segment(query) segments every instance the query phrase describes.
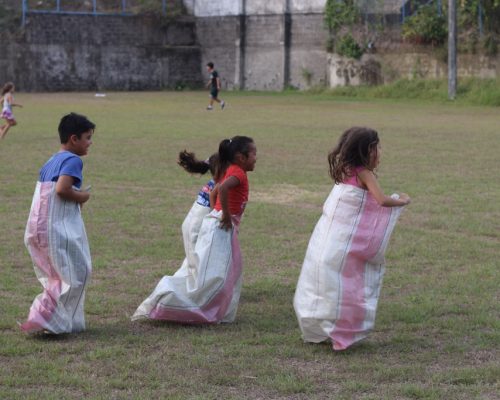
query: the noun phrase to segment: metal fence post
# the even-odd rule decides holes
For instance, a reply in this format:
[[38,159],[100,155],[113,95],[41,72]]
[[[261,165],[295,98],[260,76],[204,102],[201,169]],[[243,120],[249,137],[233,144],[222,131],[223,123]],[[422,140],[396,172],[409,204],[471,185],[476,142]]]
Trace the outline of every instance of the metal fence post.
[[162,14],[165,15],[166,15],[166,0],[162,0]]
[[96,0],[93,0],[93,13],[95,16],[97,9]]
[[126,6],[127,8],[126,4],[126,0],[122,0],[122,13],[123,15],[126,11]]
[[457,15],[456,0],[448,0],[448,18],[449,16],[448,25],[448,98],[453,101],[456,97],[457,79]]
[[406,22],[405,21],[406,5],[406,1],[404,0],[402,0],[402,23]]
[[23,0],[22,3],[22,15],[21,26],[24,27],[26,22],[27,3],[27,0]]
[[483,10],[482,5],[480,0],[478,3],[478,23],[480,36],[483,36]]
[[56,3],[56,11],[59,12],[60,12],[60,0],[57,0]]

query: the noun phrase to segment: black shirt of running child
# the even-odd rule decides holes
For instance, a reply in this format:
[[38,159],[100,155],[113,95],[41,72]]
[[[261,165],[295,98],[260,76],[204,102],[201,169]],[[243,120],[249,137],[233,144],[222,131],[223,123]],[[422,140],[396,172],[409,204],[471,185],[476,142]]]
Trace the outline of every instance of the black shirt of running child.
[[213,70],[210,75],[211,83],[211,88],[216,90],[218,89],[217,82],[218,74],[216,70]]

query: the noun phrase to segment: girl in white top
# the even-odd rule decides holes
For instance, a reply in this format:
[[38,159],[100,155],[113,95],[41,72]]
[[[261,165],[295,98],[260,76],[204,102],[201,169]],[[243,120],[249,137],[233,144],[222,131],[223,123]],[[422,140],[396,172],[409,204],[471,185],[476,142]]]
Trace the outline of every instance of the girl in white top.
[[1,94],[0,101],[3,102],[2,111],[0,117],[6,120],[6,124],[0,127],[0,139],[3,139],[6,135],[11,126],[17,125],[17,123],[12,112],[12,107],[16,106],[21,107],[23,105],[13,102],[13,94],[15,90],[15,86],[12,82],[8,82],[3,86]]

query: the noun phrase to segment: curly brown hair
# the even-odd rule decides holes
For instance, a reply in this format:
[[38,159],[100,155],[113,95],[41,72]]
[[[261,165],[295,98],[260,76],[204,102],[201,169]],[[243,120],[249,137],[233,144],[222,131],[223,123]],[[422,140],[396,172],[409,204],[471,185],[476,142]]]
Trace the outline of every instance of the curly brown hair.
[[1,96],[5,96],[4,95],[12,90],[13,87],[14,89],[14,84],[11,82],[6,82],[3,87],[1,92]]
[[344,132],[340,138],[335,148],[328,154],[329,169],[329,173],[336,184],[343,182],[347,178],[352,175],[353,169],[357,167],[362,166],[370,170],[374,169],[371,158],[372,150],[377,148],[379,141],[378,133],[372,129],[364,127],[352,127]]

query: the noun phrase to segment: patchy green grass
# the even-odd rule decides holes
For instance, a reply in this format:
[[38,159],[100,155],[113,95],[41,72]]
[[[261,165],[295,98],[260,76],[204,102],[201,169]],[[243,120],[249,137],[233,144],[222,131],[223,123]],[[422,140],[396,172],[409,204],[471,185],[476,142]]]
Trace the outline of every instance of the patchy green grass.
[[[440,104],[341,100],[326,95],[296,94],[223,93],[229,107],[207,113],[205,92],[174,93],[109,93],[106,98],[96,98],[91,94],[19,94],[15,98],[26,107],[16,111],[19,122],[0,144],[0,209],[2,233],[0,244],[0,399],[86,398],[91,399],[440,399],[498,399],[500,370],[499,351],[498,275],[500,210],[498,176],[500,141],[497,109]],[[332,185],[328,177],[326,155],[342,131],[355,124],[376,128],[382,136],[383,156],[379,177],[385,191],[406,191],[414,201],[403,215],[393,235],[387,255],[387,270],[380,300],[375,331],[363,343],[343,353],[334,353],[328,344],[303,344],[291,303],[308,240]],[[220,139],[237,134],[251,135],[256,140],[259,158],[255,172],[250,174],[251,194],[240,236],[244,261],[244,286],[236,323],[228,325],[195,327],[153,322],[130,322],[129,317],[163,275],[175,272],[183,257],[180,225],[205,177],[189,176],[176,165],[177,152],[186,148],[205,158],[217,149]],[[82,334],[57,337],[27,337],[19,331],[15,321],[22,321],[40,288],[22,240],[38,169],[58,147],[57,125],[62,114],[71,111],[86,113],[98,126],[84,170],[85,182],[92,185],[92,198],[83,210],[95,268],[86,303],[88,330]]]
[[[448,84],[447,80],[439,79],[402,79],[392,83],[378,86],[342,87],[326,91],[320,87],[312,91],[324,92],[327,96],[344,97],[360,99],[396,99],[430,101],[445,103],[451,103],[448,99]],[[500,79],[463,78],[458,80],[456,100],[453,101],[460,104],[487,106],[500,106]]]

